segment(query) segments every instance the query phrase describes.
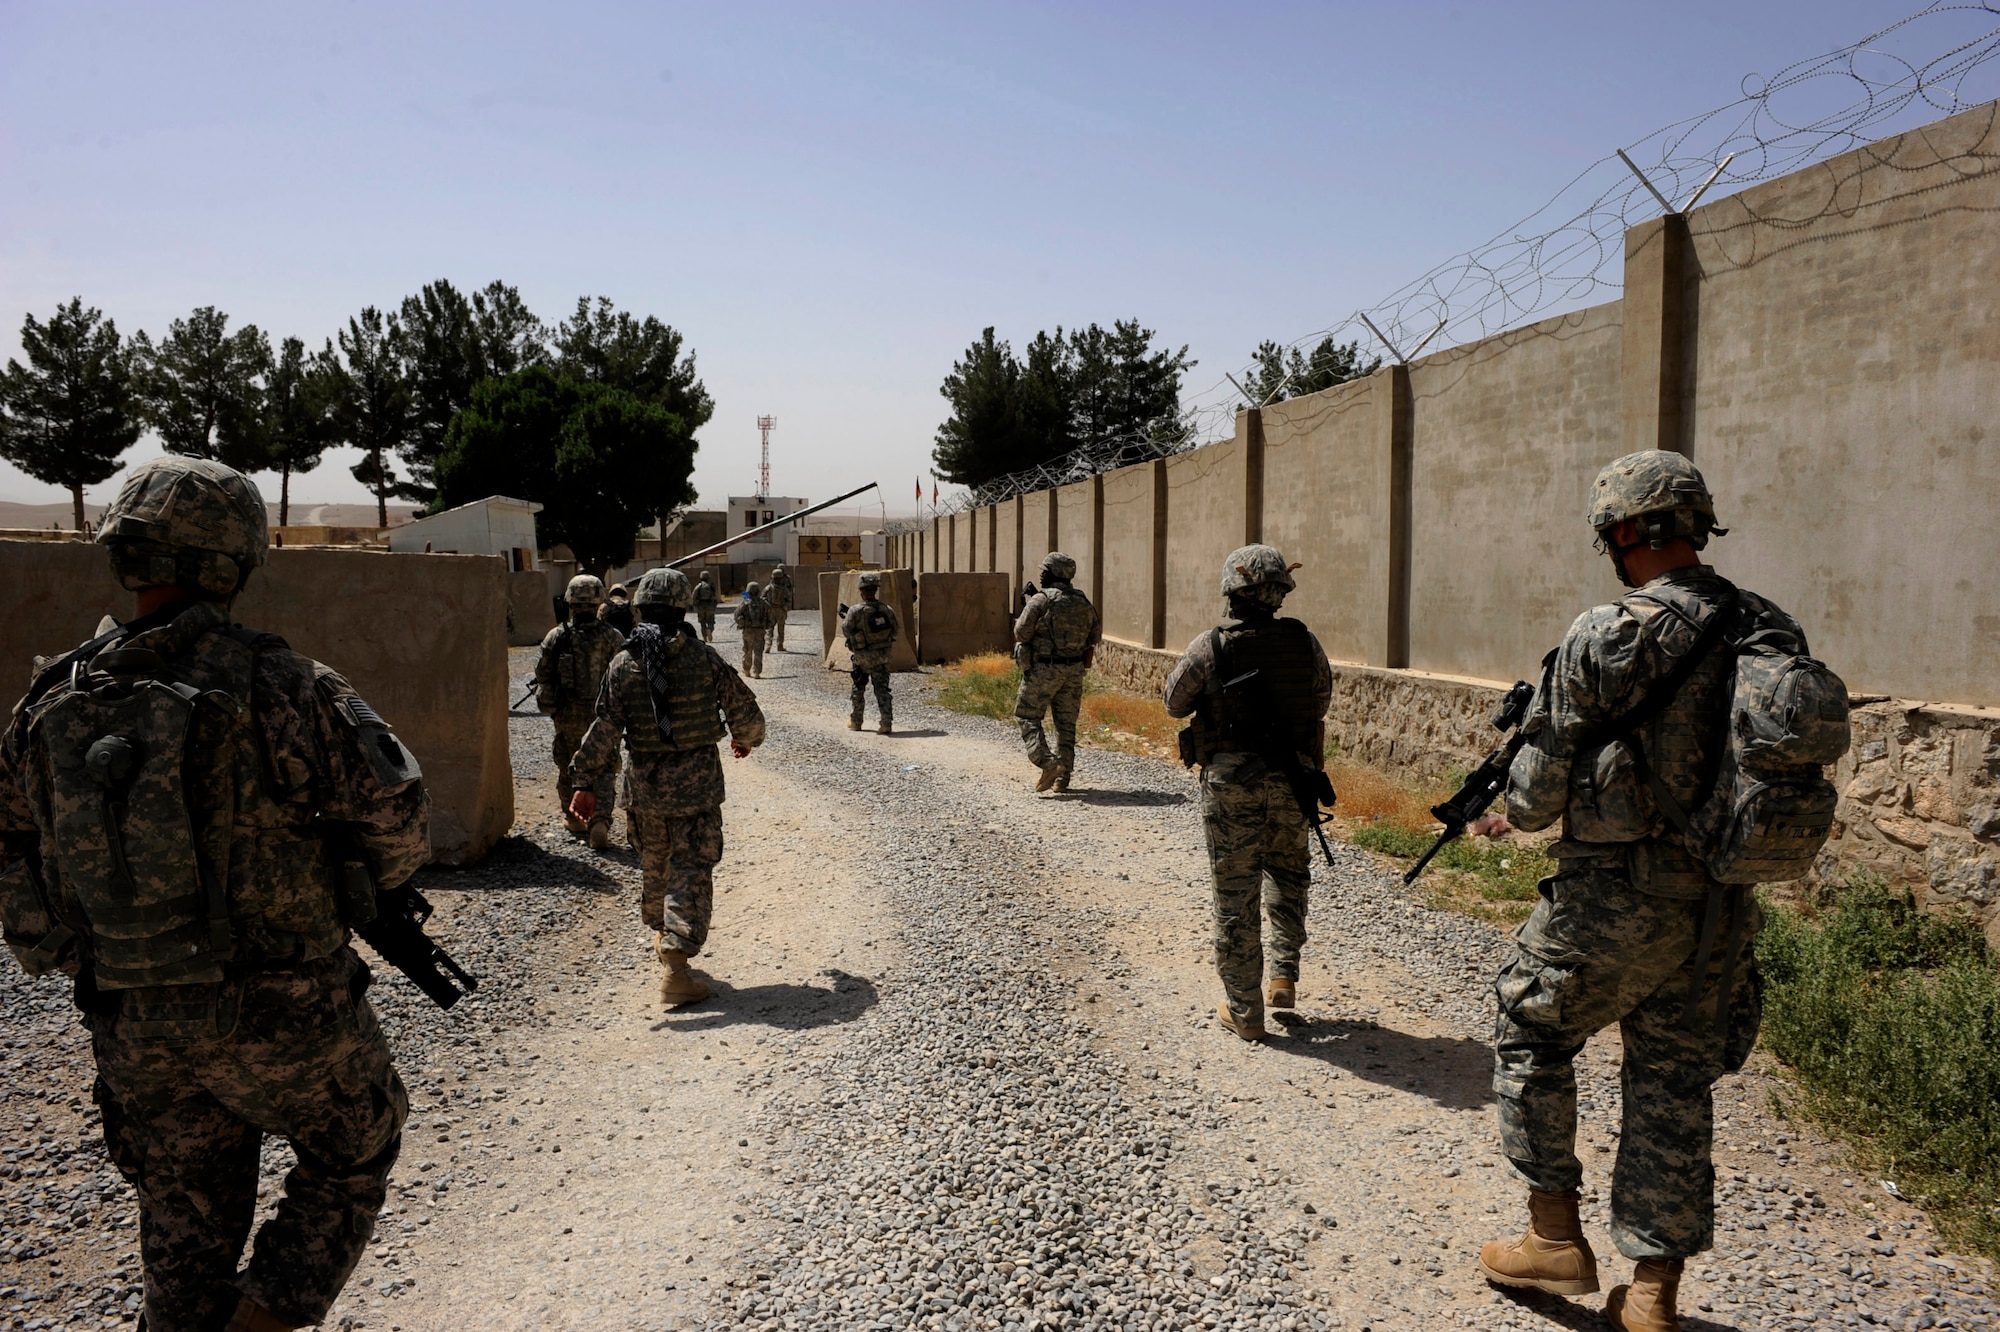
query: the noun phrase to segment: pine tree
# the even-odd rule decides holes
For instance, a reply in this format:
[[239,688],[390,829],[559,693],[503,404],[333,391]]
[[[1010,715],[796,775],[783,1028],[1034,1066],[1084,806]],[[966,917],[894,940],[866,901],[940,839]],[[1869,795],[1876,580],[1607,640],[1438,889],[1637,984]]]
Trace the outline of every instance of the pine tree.
[[28,366],[11,359],[0,376],[0,454],[34,479],[70,490],[76,531],[86,530],[82,488],[109,479],[122,465],[118,458],[134,444],[143,428],[134,391],[131,353],[111,321],[74,298],[44,323],[26,315],[20,334]]

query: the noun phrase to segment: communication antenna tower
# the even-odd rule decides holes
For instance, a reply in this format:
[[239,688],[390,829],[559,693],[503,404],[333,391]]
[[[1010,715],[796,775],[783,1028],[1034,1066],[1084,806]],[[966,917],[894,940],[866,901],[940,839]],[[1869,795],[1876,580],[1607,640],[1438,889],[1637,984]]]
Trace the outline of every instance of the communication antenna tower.
[[757,423],[760,430],[762,445],[761,463],[757,493],[760,498],[767,498],[770,494],[770,434],[775,425],[775,417],[770,415],[762,415],[757,418]]

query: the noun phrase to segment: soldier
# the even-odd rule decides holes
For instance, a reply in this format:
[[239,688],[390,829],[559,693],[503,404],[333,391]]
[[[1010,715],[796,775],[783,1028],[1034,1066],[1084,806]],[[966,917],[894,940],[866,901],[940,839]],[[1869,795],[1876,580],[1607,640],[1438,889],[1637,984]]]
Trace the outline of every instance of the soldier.
[[712,642],[719,597],[711,571],[703,570],[699,576],[699,581],[693,586],[693,604],[700,627],[700,637],[703,642]]
[[593,575],[578,575],[569,581],[565,597],[570,615],[543,638],[535,675],[538,708],[554,719],[553,758],[556,767],[559,804],[571,834],[588,834],[590,847],[600,850],[609,844],[611,811],[608,805],[600,811],[598,819],[586,825],[570,813],[570,798],[576,785],[569,764],[594,716],[599,688],[611,661],[623,643],[623,635],[598,614],[603,601],[602,582]]
[[622,735],[629,758],[630,813],[638,822],[642,877],[642,918],[655,933],[655,949],[663,967],[662,1001],[673,1007],[705,1000],[710,990],[688,967],[708,936],[712,907],[712,871],[723,852],[724,775],[717,748],[726,724],[733,754],[742,759],[765,739],[765,721],[752,692],[714,649],[698,642],[684,615],[695,603],[689,582],[679,570],[655,569],[641,576],[633,600],[641,622],[613,662],[598,697],[597,715],[573,761],[578,783],[571,807],[579,819],[595,818],[597,796],[617,771],[617,748]]
[[[361,892],[337,892],[338,865],[351,858],[385,888],[398,886],[428,859],[428,804],[414,759],[342,677],[267,635],[231,623],[230,604],[267,553],[265,504],[250,480],[214,461],[168,456],[132,470],[98,530],[116,577],[136,595],[136,617],[42,666],[0,741],[0,910],[7,943],[30,974],[70,973],[98,1068],[94,1092],[110,1157],[138,1193],[145,1288],[142,1324],[156,1332],[265,1332],[320,1323],[366,1247],[400,1143],[409,1101],[365,991],[370,972],[348,943]],[[281,1135],[297,1153],[276,1213],[259,1229],[247,1268],[237,1270],[257,1207],[261,1140]]]
[[1232,619],[1196,637],[1170,674],[1164,690],[1166,709],[1175,718],[1194,713],[1192,762],[1200,763],[1203,821],[1212,870],[1217,968],[1226,995],[1217,1018],[1245,1041],[1264,1038],[1264,923],[1268,915],[1272,940],[1269,1006],[1294,1008],[1310,887],[1309,829],[1283,764],[1287,757],[1312,774],[1323,768],[1322,724],[1332,699],[1332,672],[1320,643],[1302,622],[1275,614],[1295,584],[1290,566],[1275,547],[1251,544],[1232,553],[1224,562],[1220,586]]
[[872,681],[879,717],[878,734],[893,734],[893,707],[889,660],[900,630],[899,619],[894,609],[878,599],[879,575],[872,571],[862,573],[858,581],[861,601],[847,611],[840,628],[852,659],[851,676],[852,680],[850,730],[862,729],[867,689]]
[[[1677,1329],[1677,1290],[1686,1257],[1711,1247],[1713,1236],[1712,1083],[1747,1059],[1761,1019],[1761,988],[1749,942],[1762,922],[1753,898],[1743,894],[1739,920],[1719,919],[1720,929],[1738,933],[1752,970],[1732,988],[1728,1014],[1696,1024],[1683,1019],[1719,1005],[1721,950],[1695,976],[1704,903],[1715,884],[1662,814],[1655,788],[1690,810],[1709,779],[1729,706],[1733,653],[1708,651],[1723,627],[1786,635],[1805,651],[1798,624],[1761,597],[1735,589],[1698,558],[1711,536],[1722,534],[1705,481],[1686,457],[1649,450],[1619,458],[1597,476],[1587,519],[1630,594],[1580,615],[1548,659],[1510,776],[1506,812],[1514,826],[1533,831],[1564,820],[1563,835],[1550,850],[1558,863],[1499,978],[1495,1077],[1503,1151],[1529,1184],[1530,1227],[1519,1239],[1485,1244],[1478,1265],[1489,1281],[1573,1296],[1598,1290],[1595,1256],[1580,1227],[1574,1056],[1594,1033],[1615,1021],[1623,1034],[1623,1126],[1611,1185],[1612,1241],[1637,1264],[1633,1282],[1612,1290],[1607,1313],[1613,1326],[1635,1332]],[[1643,699],[1659,710],[1630,733],[1637,745],[1600,738]],[[1663,784],[1656,788],[1639,776],[1642,761]]]
[[[1101,617],[1086,595],[1071,585],[1077,568],[1073,558],[1059,551],[1046,554],[1041,567],[1041,589],[1027,601],[1013,628],[1022,675],[1015,712],[1028,757],[1041,771],[1036,790],[1067,791],[1074,764],[1077,720],[1085,675],[1101,639]],[[1058,747],[1052,756],[1043,725],[1044,715],[1053,710]]]
[[773,619],[774,647],[777,652],[785,652],[785,634],[788,616],[795,603],[795,591],[792,577],[784,566],[780,565],[773,571],[767,596]]
[[771,606],[763,599],[761,586],[752,580],[746,585],[742,599],[733,617],[742,639],[743,673],[754,678],[760,678],[764,652],[773,617]]
[[605,603],[599,612],[599,618],[616,630],[622,638],[630,633],[635,622],[631,608],[628,589],[624,583],[613,584],[606,594]]

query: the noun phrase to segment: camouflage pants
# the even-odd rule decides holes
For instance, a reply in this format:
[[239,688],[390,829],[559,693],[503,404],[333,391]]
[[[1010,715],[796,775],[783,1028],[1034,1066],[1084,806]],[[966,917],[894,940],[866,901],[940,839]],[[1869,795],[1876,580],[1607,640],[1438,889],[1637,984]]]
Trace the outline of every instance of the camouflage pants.
[[780,608],[773,606],[773,624],[772,629],[774,650],[781,652],[785,651],[785,631],[789,612],[789,608]]
[[893,724],[893,703],[887,654],[866,654],[856,653],[851,671],[851,718],[858,725],[864,720],[867,690],[872,683],[881,724]]
[[[570,799],[576,787],[569,763],[579,748],[593,718],[593,714],[585,714],[580,717],[558,716],[555,720],[552,756],[557,772],[557,790],[560,808],[567,817]],[[601,801],[592,822],[610,823],[612,813],[609,802]],[[612,771],[607,775],[615,782],[620,759],[618,752],[614,751],[610,760]]]
[[747,628],[742,631],[742,648],[743,674],[751,676],[761,676],[763,658],[766,647],[766,639],[770,631],[764,628]]
[[698,607],[696,611],[701,638],[703,642],[712,642],[716,618],[716,610],[712,607]]
[[1611,1186],[1612,1238],[1620,1252],[1631,1258],[1686,1258],[1711,1247],[1713,1238],[1712,1083],[1742,1065],[1754,1043],[1761,1018],[1761,986],[1751,945],[1762,918],[1753,896],[1744,895],[1744,940],[1726,1022],[1712,1019],[1729,913],[1725,913],[1704,987],[1705,1028],[1691,1034],[1680,1029],[1704,904],[1640,893],[1620,869],[1579,867],[1542,882],[1543,899],[1516,935],[1517,953],[1497,979],[1496,1079],[1503,1151],[1533,1188],[1560,1193],[1581,1187],[1583,1169],[1575,1151],[1578,1095],[1572,1061],[1591,1035],[1615,1022],[1623,1038],[1623,1121]]
[[[1216,964],[1232,1014],[1239,1023],[1261,1024],[1264,1017],[1263,985],[1265,969],[1264,928],[1267,917],[1271,937],[1270,976],[1296,980],[1305,939],[1310,880],[1309,831],[1284,776],[1267,771],[1260,760],[1237,755],[1220,755],[1202,774],[1202,814],[1212,873]],[[1239,770],[1245,779],[1233,780]]]
[[692,956],[700,952],[708,936],[713,900],[712,871],[723,854],[723,820],[719,806],[688,815],[663,815],[642,802],[630,811],[637,815],[642,876],[641,915],[647,927],[664,933],[663,947],[681,950]]
[[[1046,767],[1054,756],[1064,771],[1073,770],[1078,716],[1086,667],[1080,662],[1072,664],[1038,664],[1025,674],[1020,686],[1015,713],[1028,759],[1038,768]],[[1057,735],[1056,751],[1052,757],[1044,728],[1044,715],[1052,711]]]
[[[131,1043],[101,1019],[92,1025],[98,1073],[95,1089],[109,1154],[139,1195],[146,1325],[156,1332],[208,1332],[226,1321],[241,1292],[294,1325],[318,1324],[346,1282],[368,1243],[400,1144],[409,1101],[371,1006],[355,992],[364,973],[351,948],[292,972],[255,974],[248,980],[236,1029],[225,1039],[182,1047]],[[267,1133],[287,1139],[297,1156],[275,1214],[257,1231],[254,1252],[239,1280],[237,1267],[256,1211],[261,1141]]]

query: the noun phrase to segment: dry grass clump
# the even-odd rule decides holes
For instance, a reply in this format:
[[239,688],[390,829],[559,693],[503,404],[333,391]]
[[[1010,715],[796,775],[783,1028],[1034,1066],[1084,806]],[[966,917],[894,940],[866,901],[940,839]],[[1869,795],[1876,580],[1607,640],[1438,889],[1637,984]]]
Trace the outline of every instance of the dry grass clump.
[[1160,699],[1113,692],[1101,692],[1093,677],[1086,676],[1084,697],[1079,717],[1079,737],[1111,749],[1177,760],[1177,735],[1185,722],[1170,717]]

